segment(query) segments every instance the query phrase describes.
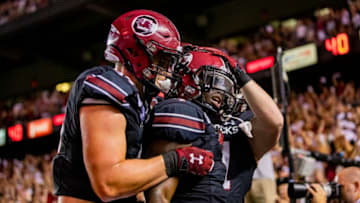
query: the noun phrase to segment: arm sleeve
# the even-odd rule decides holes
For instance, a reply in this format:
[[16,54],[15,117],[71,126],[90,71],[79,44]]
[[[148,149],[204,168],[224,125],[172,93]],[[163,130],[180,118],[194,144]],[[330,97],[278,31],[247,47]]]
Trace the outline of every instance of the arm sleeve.
[[88,105],[90,100],[97,101],[105,101],[102,103],[106,104],[106,102],[118,108],[122,113],[127,114],[129,113],[134,115],[137,117],[139,116],[139,112],[138,112],[141,108],[142,103],[138,97],[137,92],[133,86],[124,76],[120,75],[114,71],[109,71],[99,74],[92,74],[87,76],[84,81],[82,87],[83,91],[81,103],[83,105]]

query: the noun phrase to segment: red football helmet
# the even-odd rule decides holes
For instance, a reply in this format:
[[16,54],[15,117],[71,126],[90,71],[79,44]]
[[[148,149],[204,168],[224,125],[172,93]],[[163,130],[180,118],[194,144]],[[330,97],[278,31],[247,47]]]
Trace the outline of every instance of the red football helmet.
[[236,60],[231,57],[219,49],[211,47],[201,47],[200,49],[208,50],[209,51],[215,54],[223,57],[227,63],[229,63],[228,65],[234,69],[235,69],[238,64]]
[[[130,71],[134,73],[135,77],[141,81],[144,80],[150,80],[154,78],[153,70],[163,66],[167,71],[175,65],[177,59],[179,58],[181,50],[180,41],[180,36],[178,31],[172,22],[166,17],[156,12],[148,10],[133,10],[122,15],[112,22],[107,41],[107,47],[104,54],[106,59],[111,62],[122,62]],[[165,64],[159,64],[159,62],[163,62]]]
[[179,72],[182,77],[182,82],[178,89],[178,96],[185,99],[200,101],[204,105],[210,107],[206,100],[204,100],[204,93],[211,91],[220,91],[223,98],[220,108],[213,110],[217,111],[222,110],[228,112],[236,106],[235,90],[236,80],[231,73],[231,68],[226,58],[222,56],[225,53],[218,54],[219,50],[212,50],[215,48],[199,47],[184,54],[180,63]]
[[[231,67],[231,72],[236,71],[236,69],[242,69],[244,72],[245,70],[246,69],[233,58],[228,55],[222,51],[216,48],[210,47],[201,47],[201,49],[207,50],[212,52],[216,55],[223,57],[228,66]],[[235,89],[236,100],[236,104],[234,108],[234,112],[242,112],[246,110],[248,106],[244,96],[240,89],[236,84],[237,87]]]

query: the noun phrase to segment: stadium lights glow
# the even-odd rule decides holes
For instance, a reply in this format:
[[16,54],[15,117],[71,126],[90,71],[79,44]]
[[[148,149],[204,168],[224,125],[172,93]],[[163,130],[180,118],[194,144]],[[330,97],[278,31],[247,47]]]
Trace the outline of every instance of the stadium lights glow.
[[52,133],[53,131],[52,123],[52,119],[50,118],[42,118],[44,119],[40,119],[32,121],[27,124],[27,137],[31,139],[39,137],[48,135]]
[[[35,120],[32,120],[24,124],[17,124],[13,126],[8,126],[7,130],[4,128],[0,128],[0,147],[5,146],[6,144],[7,136],[13,142],[19,142],[23,140],[24,140],[24,136],[27,136],[27,139],[31,139],[50,135],[55,132],[58,132],[59,128],[54,128],[63,124],[65,113],[61,113],[61,114],[54,115],[53,117],[44,118]],[[24,130],[28,130],[25,133]],[[25,124],[27,126],[24,128]]]
[[263,70],[271,68],[274,64],[275,58],[273,56],[269,56],[257,60],[251,61],[246,64],[246,70],[249,74],[257,72]]
[[68,82],[62,82],[64,83],[60,83],[56,85],[56,89],[58,92],[67,93],[71,88],[71,84]]
[[315,16],[325,16],[330,14],[330,9],[328,8],[325,8],[321,9],[315,11]]
[[297,24],[297,20],[293,18],[286,20],[281,23],[282,25],[283,26],[289,29],[293,29],[295,28]]
[[63,113],[61,114],[55,115],[53,118],[53,125],[55,126],[59,126],[63,124],[65,116],[65,113]]
[[17,142],[22,140],[23,138],[23,126],[21,124],[17,124],[17,125],[12,126],[8,128],[8,135],[10,139],[14,142]]
[[1,128],[0,131],[0,146],[4,146],[6,143],[6,133],[5,129]]

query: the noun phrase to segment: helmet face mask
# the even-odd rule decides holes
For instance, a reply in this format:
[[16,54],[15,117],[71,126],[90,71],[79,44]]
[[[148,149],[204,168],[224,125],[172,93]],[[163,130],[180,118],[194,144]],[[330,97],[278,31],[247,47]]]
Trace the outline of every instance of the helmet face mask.
[[222,70],[209,66],[201,68],[203,69],[202,73],[203,77],[203,81],[205,89],[209,88],[227,92],[231,94],[234,94],[234,81],[232,80],[232,76],[228,73]]
[[211,118],[218,120],[222,119],[222,115],[232,113],[237,103],[236,101],[235,92],[236,80],[231,73],[230,67],[223,57],[223,56],[211,50],[207,50],[199,47],[184,54],[181,62],[177,69],[182,77],[182,83],[178,89],[178,96],[182,98],[192,100],[204,107],[207,112],[212,114]]
[[231,74],[223,70],[209,66],[203,68],[202,73],[203,78],[202,80],[203,84],[201,86],[203,87],[202,92],[202,100],[207,103],[213,106],[215,110],[226,114],[230,114],[232,113],[236,103],[236,100],[234,88],[235,84],[233,78]]
[[236,112],[239,113],[246,111],[248,109],[248,105],[243,94],[239,91],[240,92],[236,93],[235,98],[236,99],[235,102],[236,102],[234,106],[233,112],[236,113]]
[[173,94],[176,87],[181,80],[181,79],[178,75],[174,73],[174,68],[177,63],[178,59],[178,57],[177,56],[173,54],[169,54],[161,51],[153,57],[153,61],[151,66],[143,70],[143,76],[145,80],[150,82],[155,85],[155,88],[162,92],[167,96],[170,96],[170,94]]
[[178,85],[181,81],[181,78],[176,74],[170,71],[165,70],[161,67],[157,66],[154,66],[153,70],[151,71],[155,77],[151,80],[148,81],[152,81],[158,89],[159,90],[164,93],[167,97],[171,97],[174,93],[175,95],[175,90]]

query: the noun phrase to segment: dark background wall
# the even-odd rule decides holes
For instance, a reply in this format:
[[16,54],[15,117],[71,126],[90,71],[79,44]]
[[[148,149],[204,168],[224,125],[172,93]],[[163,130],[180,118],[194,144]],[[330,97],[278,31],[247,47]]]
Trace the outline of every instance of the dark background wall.
[[216,42],[223,37],[236,35],[245,32],[249,32],[275,19],[280,20],[313,12],[317,8],[327,5],[343,6],[346,1],[338,0],[296,0],[292,1],[282,0],[254,0],[250,1],[236,0],[199,0],[167,1],[163,0],[151,1],[142,0],[132,1],[104,0],[56,0],[46,8],[25,16],[19,17],[10,23],[0,26],[0,98],[7,98],[20,95],[31,90],[31,81],[36,80],[39,88],[48,88],[61,81],[74,80],[77,74],[85,69],[103,62],[103,52],[107,35],[111,22],[120,14],[130,10],[142,8],[155,10],[169,17],[177,26],[182,36],[184,41],[205,45]]

